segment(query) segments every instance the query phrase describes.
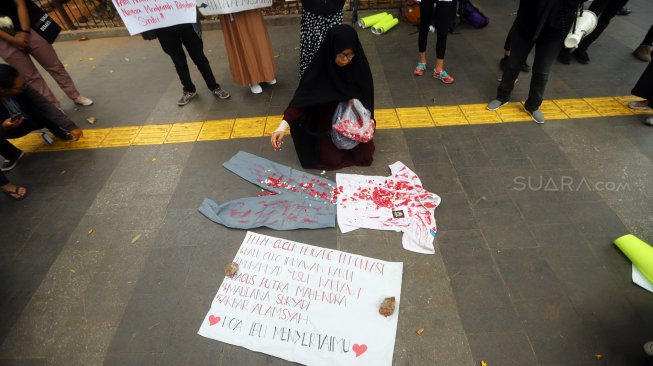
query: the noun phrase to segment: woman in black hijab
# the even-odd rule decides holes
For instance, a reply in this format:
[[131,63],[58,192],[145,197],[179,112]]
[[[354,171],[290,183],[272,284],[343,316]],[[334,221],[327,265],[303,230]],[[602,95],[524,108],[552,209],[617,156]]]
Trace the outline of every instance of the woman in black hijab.
[[351,150],[339,150],[333,143],[330,136],[332,117],[339,102],[357,99],[374,115],[374,87],[370,68],[355,29],[347,25],[337,25],[328,32],[325,41],[318,51],[301,79],[294,96],[284,114],[283,120],[277,130],[272,134],[271,142],[274,149],[279,150],[287,127],[290,127],[295,148],[302,167],[312,169],[334,170],[353,165],[368,166],[373,162],[374,145],[373,141],[359,144]]

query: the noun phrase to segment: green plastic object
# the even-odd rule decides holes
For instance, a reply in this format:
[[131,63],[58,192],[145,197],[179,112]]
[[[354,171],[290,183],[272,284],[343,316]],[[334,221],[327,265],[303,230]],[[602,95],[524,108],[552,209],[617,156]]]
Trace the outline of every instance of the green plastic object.
[[652,247],[632,234],[628,234],[615,239],[614,244],[630,259],[633,264],[643,275],[649,282],[653,283],[653,247]]
[[390,18],[385,19],[378,23],[373,26],[371,30],[373,34],[380,35],[385,33],[388,31],[398,24],[399,20],[398,19],[391,16],[390,17]]
[[376,14],[367,16],[362,18],[358,20],[358,25],[362,28],[367,28],[374,25],[380,21],[391,15],[386,12]]

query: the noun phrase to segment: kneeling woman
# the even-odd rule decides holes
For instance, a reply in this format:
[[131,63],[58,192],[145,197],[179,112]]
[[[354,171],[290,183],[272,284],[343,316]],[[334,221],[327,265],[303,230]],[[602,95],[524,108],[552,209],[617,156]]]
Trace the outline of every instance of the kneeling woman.
[[339,102],[357,99],[374,115],[374,91],[371,71],[355,29],[347,25],[338,25],[329,30],[325,40],[303,75],[293,98],[285,112],[279,127],[272,135],[271,142],[275,151],[280,149],[286,128],[290,126],[291,136],[302,167],[309,169],[317,169],[334,170],[354,165],[363,166],[371,165],[375,148],[372,140],[366,143],[360,143],[351,150],[340,150],[333,143],[330,136],[333,115]]

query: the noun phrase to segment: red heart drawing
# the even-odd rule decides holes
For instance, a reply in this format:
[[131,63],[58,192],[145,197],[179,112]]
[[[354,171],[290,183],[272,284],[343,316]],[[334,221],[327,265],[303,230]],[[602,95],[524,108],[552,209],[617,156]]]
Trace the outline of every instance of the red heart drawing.
[[359,344],[355,344],[352,346],[352,350],[355,352],[356,356],[357,357],[358,357],[367,351],[367,347],[365,344],[357,345]]
[[221,319],[221,317],[212,315],[211,316],[210,314],[209,319],[210,326],[212,326],[218,323]]

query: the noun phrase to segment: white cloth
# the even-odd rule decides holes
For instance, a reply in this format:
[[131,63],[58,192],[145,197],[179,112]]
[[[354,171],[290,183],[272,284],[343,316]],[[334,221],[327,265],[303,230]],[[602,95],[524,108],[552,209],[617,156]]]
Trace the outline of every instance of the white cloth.
[[439,196],[424,189],[418,176],[401,162],[397,162],[389,166],[392,174],[388,177],[355,175],[338,173],[336,177],[337,189],[337,218],[340,229],[343,233],[349,232],[359,228],[400,231],[404,233],[402,239],[403,247],[408,250],[420,253],[431,254],[435,252],[433,242],[437,229],[434,213],[435,208],[440,204],[441,200]]

